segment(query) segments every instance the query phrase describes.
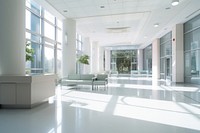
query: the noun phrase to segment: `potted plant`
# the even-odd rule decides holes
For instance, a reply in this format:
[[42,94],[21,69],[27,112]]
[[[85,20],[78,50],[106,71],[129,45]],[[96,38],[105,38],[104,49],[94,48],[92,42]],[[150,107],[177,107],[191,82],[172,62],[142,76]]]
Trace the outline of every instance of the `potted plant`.
[[[30,42],[26,42],[25,53],[26,51],[26,63],[28,61],[32,62],[30,61],[33,61],[33,57],[34,51],[31,47],[30,45],[32,44]],[[26,74],[30,74],[31,73],[31,69],[30,68],[26,68]]]
[[83,55],[82,55],[78,58],[78,62],[84,64],[89,65],[89,56],[85,54]]
[[30,42],[26,42],[26,61],[33,61],[33,56],[32,56],[34,53],[34,51],[30,46],[31,43]]

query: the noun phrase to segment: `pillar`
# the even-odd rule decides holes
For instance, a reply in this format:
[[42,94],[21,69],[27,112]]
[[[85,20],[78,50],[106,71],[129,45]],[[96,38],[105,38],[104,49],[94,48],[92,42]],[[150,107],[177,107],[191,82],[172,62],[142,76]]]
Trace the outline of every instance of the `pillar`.
[[110,71],[111,55],[111,51],[109,49],[105,49],[105,71]]
[[88,74],[91,73],[90,67],[91,63],[91,46],[90,39],[91,38],[87,37],[85,39],[84,37],[83,46],[83,53],[89,55],[90,56],[89,61],[89,65],[84,65],[83,68],[83,72],[84,74]]
[[98,63],[99,61],[98,68],[98,73],[103,73],[104,72],[104,68],[103,63],[104,65],[103,61],[104,63],[104,48],[101,46],[99,46],[98,49]]
[[137,53],[138,65],[138,71],[144,70],[143,69],[143,49],[138,49]]
[[98,65],[99,63],[98,56],[97,52],[98,54],[98,42],[92,42],[91,49],[91,64],[90,68],[92,73],[94,74],[98,72]]
[[0,39],[0,75],[25,75],[25,0],[16,1],[10,0],[2,0],[0,6],[0,16],[1,20],[0,25],[1,32]]
[[63,46],[62,50],[63,48],[62,55],[62,69],[63,75],[61,76],[65,77],[69,74],[75,74],[76,72],[76,22],[74,20],[70,19],[65,19],[63,22]]
[[178,24],[174,26],[172,30],[172,82],[184,82],[184,56],[183,39],[183,24]]
[[152,76],[153,80],[159,79],[160,77],[160,39],[155,39],[152,44]]

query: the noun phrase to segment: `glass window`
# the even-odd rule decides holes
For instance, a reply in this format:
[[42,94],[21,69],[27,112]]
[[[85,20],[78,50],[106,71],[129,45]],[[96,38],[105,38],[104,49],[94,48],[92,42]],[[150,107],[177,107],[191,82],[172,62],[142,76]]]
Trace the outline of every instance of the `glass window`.
[[34,51],[33,57],[33,61],[32,62],[28,61],[26,63],[26,68],[27,68],[31,69],[31,73],[41,73],[43,69],[42,68],[42,46],[39,44],[32,42],[31,43],[31,47]]
[[143,52],[143,68],[144,70],[148,70],[149,74],[152,70],[152,45],[150,45],[144,49]]
[[30,10],[31,8],[31,12],[32,11],[38,15],[40,15],[40,11],[41,9],[40,5],[38,5],[35,1],[31,0],[26,0],[26,8],[27,6]]
[[172,32],[170,32],[168,33],[161,38],[160,41],[161,44],[165,43],[167,41],[171,40],[172,36]]
[[185,64],[184,68],[185,72],[185,82],[194,83],[200,84],[200,48],[200,37],[199,39],[200,33],[200,15],[198,15],[198,16],[190,20],[184,24],[184,48],[185,52],[184,54],[185,60]]
[[167,42],[165,45],[165,50],[166,54],[164,55],[172,55],[172,47],[171,42]]
[[184,31],[185,33],[196,28],[200,26],[200,15],[199,15],[194,18],[190,20],[184,24]]
[[190,52],[186,52],[188,53],[185,53],[185,76],[190,76],[191,72],[190,63],[191,65],[190,58]]
[[55,40],[55,27],[45,21],[44,22],[44,33],[45,37],[47,37],[53,40]]
[[51,22],[51,23],[55,24],[55,17],[50,13],[46,10],[44,10],[44,18]]
[[49,42],[45,41],[45,45],[47,46],[51,46],[54,47],[54,44]]
[[57,43],[57,47],[58,49],[62,49],[62,45],[59,43]]
[[160,56],[163,57],[165,56],[165,45],[160,45]]
[[40,34],[40,17],[39,17],[27,10],[26,11],[26,28],[36,33]]
[[[34,51],[33,57],[33,61],[32,62],[28,61],[26,63],[26,69],[31,71],[29,72],[33,73],[55,73],[55,68],[57,69],[56,72],[61,75],[61,67],[62,41],[62,21],[58,20],[57,19],[57,18],[50,13],[35,2],[32,0],[26,0],[26,34],[26,39],[31,42],[31,46],[30,46]],[[57,48],[56,50],[55,44],[57,44]],[[44,19],[41,17],[44,16]],[[57,27],[55,24],[56,21]],[[54,36],[57,35],[56,37]]]
[[185,50],[190,50],[200,48],[200,36],[199,38],[200,34],[200,28],[196,30],[195,30],[192,32],[185,34],[185,39],[184,37],[185,44],[185,48],[184,46]]
[[31,12],[27,10],[26,11],[26,29],[32,30],[31,29]]
[[171,63],[172,51],[172,32],[170,32],[168,33],[162,37],[160,39],[161,44],[160,47],[160,62],[161,60],[160,65],[161,79],[164,78],[164,79],[167,78],[171,79],[172,69],[172,65],[169,63]]
[[41,37],[30,33],[28,32],[26,32],[26,39],[32,40],[33,41],[37,43],[40,43],[41,41]]
[[62,57],[62,53],[61,49],[57,49],[57,73],[60,78],[61,76],[61,65]]
[[59,29],[57,29],[57,41],[61,43],[62,41],[62,31]]
[[47,73],[54,73],[54,49],[49,47],[46,47],[45,45],[44,54],[45,58],[44,59],[44,72]]
[[31,14],[31,31],[38,33],[40,33],[40,18],[37,16],[33,14]]
[[163,73],[164,73],[164,66],[165,62],[164,58],[161,58],[160,67],[160,72]]
[[62,29],[63,25],[62,21],[58,19],[57,20],[57,26]]

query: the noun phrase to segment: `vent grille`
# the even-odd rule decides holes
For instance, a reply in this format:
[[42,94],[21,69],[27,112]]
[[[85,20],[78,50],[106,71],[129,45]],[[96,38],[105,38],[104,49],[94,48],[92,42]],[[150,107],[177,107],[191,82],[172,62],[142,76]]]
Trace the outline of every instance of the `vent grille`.
[[117,33],[128,32],[130,28],[131,27],[115,27],[111,28],[107,28],[107,32],[110,33]]

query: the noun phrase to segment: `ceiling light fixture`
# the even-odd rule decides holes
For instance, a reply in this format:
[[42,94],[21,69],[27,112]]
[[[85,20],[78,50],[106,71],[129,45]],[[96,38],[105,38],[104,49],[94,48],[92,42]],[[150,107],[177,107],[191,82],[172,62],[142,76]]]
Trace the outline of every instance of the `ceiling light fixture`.
[[153,25],[155,26],[153,27],[158,27],[160,25],[157,23]]
[[175,6],[179,4],[179,0],[172,0],[172,4],[171,2],[172,6]]

